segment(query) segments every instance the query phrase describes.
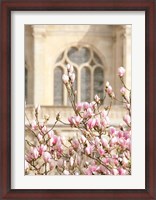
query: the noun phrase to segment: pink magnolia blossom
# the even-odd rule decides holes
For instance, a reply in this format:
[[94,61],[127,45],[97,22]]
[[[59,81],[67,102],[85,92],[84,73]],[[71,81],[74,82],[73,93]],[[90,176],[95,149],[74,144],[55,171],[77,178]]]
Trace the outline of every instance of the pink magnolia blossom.
[[94,114],[93,115],[93,110],[90,108],[88,108],[86,112],[86,116],[89,117],[93,116]]
[[77,140],[79,139],[74,138],[71,142],[72,146],[74,149],[78,149],[80,145],[79,141]]
[[91,109],[94,110],[97,108],[97,103],[94,101],[93,101],[89,104]]
[[94,127],[96,123],[96,119],[94,118],[90,118],[87,123],[87,127],[90,129],[94,128]]
[[98,170],[99,170],[100,167],[96,165],[91,165],[93,166],[89,166],[85,171],[86,174],[89,175],[95,174],[96,175]]
[[108,126],[110,123],[109,117],[108,116],[106,117],[101,119],[101,124],[104,128]]
[[49,163],[51,159],[51,154],[48,152],[44,152],[42,155],[44,160],[47,164],[48,161]]
[[125,143],[125,145],[130,151],[131,147],[131,140],[132,139],[128,138]]
[[127,167],[129,163],[129,160],[124,156],[122,160],[122,163],[124,167]]
[[86,154],[89,155],[91,154],[93,150],[93,146],[92,146],[88,144],[88,145],[85,149]]
[[[75,80],[74,68],[69,63],[67,66],[67,73],[62,76],[63,83],[66,84],[67,93],[71,95],[74,113],[73,116],[69,116],[68,120],[71,126],[77,129],[75,135],[69,134],[66,138],[66,134],[63,134],[63,137],[54,133],[53,128],[56,128],[55,124],[53,125],[47,124],[49,116],[45,118],[44,122],[39,122],[39,117],[36,112],[39,112],[39,107],[35,107],[35,119],[31,124],[32,131],[38,139],[38,140],[27,142],[30,149],[25,155],[26,165],[25,163],[26,170],[26,174],[33,172],[36,175],[41,174],[47,174],[45,170],[48,170],[48,174],[59,174],[68,175],[72,174],[101,175],[125,175],[130,174],[131,166],[130,164],[131,160],[131,107],[130,103],[124,103],[123,107],[127,110],[127,114],[123,117],[124,125],[118,124],[113,126],[108,115],[111,116],[111,105],[108,105],[109,111],[105,106],[100,104],[100,97],[97,95],[94,96],[94,101],[88,102],[80,102],[76,104],[74,100],[76,94],[74,90],[73,84]],[[125,73],[125,69],[121,66],[118,71],[118,75],[123,86],[120,90],[120,95],[128,101],[125,102],[130,102],[129,95],[125,96],[127,90],[124,84],[124,79],[122,79]],[[115,95],[109,82],[106,82],[105,90],[107,94],[108,102],[109,103]],[[34,169],[30,168],[31,164],[35,165]],[[57,115],[55,119],[59,119]],[[42,166],[45,165],[46,169]],[[57,120],[61,123],[61,121]]]
[[100,156],[103,156],[105,153],[104,149],[101,147],[100,146],[97,150]]
[[76,126],[80,126],[78,125],[82,122],[82,118],[78,115],[79,116],[73,116],[68,118],[68,120],[70,124]]
[[99,103],[100,101],[100,99],[98,95],[95,95],[94,99],[96,103]]
[[117,137],[113,137],[110,142],[110,145],[113,146],[114,145],[118,142],[118,138]]
[[48,132],[48,137],[51,138],[54,136],[54,132],[55,131],[51,130],[49,131]]
[[105,157],[102,159],[102,161],[105,165],[109,165],[110,161],[110,159]]
[[31,147],[31,154],[33,159],[37,159],[39,155],[39,153],[36,147]]
[[81,110],[83,107],[83,103],[79,102],[81,103],[77,103],[76,105],[76,109],[77,111],[81,111]]
[[84,102],[83,105],[83,109],[86,110],[90,107],[89,103],[88,102]]
[[34,119],[31,124],[31,129],[33,130],[37,130],[38,127],[36,121]]
[[104,147],[108,148],[109,146],[108,141],[103,134],[101,137],[101,142]]
[[50,160],[48,161],[50,170],[53,170],[56,164],[55,163],[53,160]]
[[97,147],[100,143],[101,145],[101,141],[99,137],[95,137],[95,138],[94,142]]
[[131,118],[128,114],[123,117],[124,122],[128,125],[130,125],[131,121]]
[[119,77],[123,77],[125,73],[125,69],[122,67],[121,66],[118,70],[118,73]]
[[77,126],[82,122],[82,118],[78,115],[79,116],[75,116],[75,118],[76,126]]
[[108,113],[108,111],[104,110],[101,112],[101,116],[104,118],[107,117]]
[[123,138],[119,138],[118,141],[119,145],[120,145],[124,148],[126,148],[126,140]]
[[126,170],[122,168],[118,168],[119,175],[126,175]]
[[99,118],[96,118],[96,121],[95,126],[96,126],[101,129],[101,123]]
[[42,141],[43,137],[40,133],[38,133],[37,137],[39,141]]
[[83,135],[82,134],[80,139],[82,143],[85,143],[87,139],[85,139],[87,138]]
[[110,135],[115,135],[116,131],[117,130],[113,127],[110,127],[109,130]]
[[47,145],[42,144],[38,147],[38,151],[40,155],[42,155],[44,151],[48,150],[47,149]]
[[52,146],[56,144],[58,140],[58,137],[55,135],[54,135],[50,138],[49,143],[49,145]]
[[118,138],[122,138],[124,135],[123,131],[118,131],[117,134]]
[[42,127],[42,132],[45,134],[47,131],[47,127],[45,126]]
[[113,168],[112,171],[113,175],[118,175],[119,173],[119,171],[115,168]]

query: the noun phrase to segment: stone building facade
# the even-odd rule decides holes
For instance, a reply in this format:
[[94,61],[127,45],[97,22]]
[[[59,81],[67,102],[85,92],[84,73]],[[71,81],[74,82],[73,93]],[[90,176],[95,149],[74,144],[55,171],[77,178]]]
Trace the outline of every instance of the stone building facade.
[[[77,91],[77,101],[92,101],[94,96],[96,93],[101,96],[104,94],[104,88],[106,81],[109,81],[112,86],[113,90],[118,96],[120,92],[119,91],[121,84],[117,75],[117,71],[118,67],[123,66],[126,68],[126,73],[125,80],[127,87],[131,88],[131,25],[25,25],[25,82],[26,110],[27,115],[30,120],[33,118],[34,109],[34,105],[41,104],[41,119],[45,113],[50,115],[50,119],[49,123],[51,124],[55,121],[55,117],[58,112],[60,112],[63,120],[67,121],[67,119],[73,111],[72,110],[67,97],[67,92],[62,83],[62,75],[66,69],[66,64],[69,63],[73,65],[77,77],[75,87]],[[114,124],[121,122],[124,110],[120,102],[114,102],[110,116]],[[62,131],[69,132],[69,127],[58,125],[58,130]],[[106,100],[105,104],[109,104],[108,100]]]

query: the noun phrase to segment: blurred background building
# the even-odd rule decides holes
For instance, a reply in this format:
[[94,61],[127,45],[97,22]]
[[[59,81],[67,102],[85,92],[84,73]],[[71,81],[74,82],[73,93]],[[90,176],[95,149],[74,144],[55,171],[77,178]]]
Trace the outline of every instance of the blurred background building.
[[[75,89],[77,90],[77,102],[86,101],[91,102],[96,94],[103,98],[105,85],[106,81],[109,81],[113,88],[113,90],[118,97],[120,96],[120,89],[121,83],[117,75],[117,71],[118,67],[123,66],[126,68],[126,73],[125,80],[127,87],[131,88],[131,25],[25,25],[25,94],[26,106],[25,110],[29,119],[32,120],[34,117],[34,106],[39,104],[41,107],[41,114],[40,116],[42,119],[44,114],[48,114],[50,117],[49,125],[55,121],[56,114],[60,112],[62,118],[66,123],[69,116],[73,113],[67,96],[67,92],[62,82],[62,74],[66,72],[66,64],[68,63],[73,64],[76,75]],[[113,124],[121,123],[124,110],[120,102],[114,102],[110,116]],[[57,128],[60,132],[69,132],[70,128],[60,124]],[[109,104],[108,99],[103,103]]]

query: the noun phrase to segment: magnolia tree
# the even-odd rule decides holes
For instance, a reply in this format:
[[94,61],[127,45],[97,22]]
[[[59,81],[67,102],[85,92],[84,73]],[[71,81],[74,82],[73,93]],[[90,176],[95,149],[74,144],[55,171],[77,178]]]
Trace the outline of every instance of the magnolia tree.
[[[100,99],[99,95],[95,95],[93,102],[76,102],[77,96],[76,98],[77,93],[74,89],[73,85],[75,80],[75,74],[72,66],[68,64],[67,67],[67,73],[62,76],[63,83],[67,90],[74,114],[73,116],[69,116],[68,120],[68,124],[61,120],[60,114],[56,115],[56,120],[52,127],[47,126],[49,116],[45,114],[45,120],[41,123],[39,119],[39,112],[40,108],[38,105],[35,109],[35,118],[33,122],[29,122],[29,125],[26,125],[26,129],[31,135],[32,133],[35,142],[33,142],[29,139],[25,139],[27,149],[25,155],[25,174],[44,175],[52,175],[50,174],[59,175],[131,175],[131,91],[125,86],[124,79],[125,70],[122,66],[118,70],[118,75],[122,84],[120,91],[122,98],[121,102],[126,110],[126,113],[123,117],[123,123],[113,127],[109,118],[109,113],[111,112],[112,102],[117,99],[109,82],[106,83],[105,90],[105,97],[110,97],[110,102],[109,106],[104,106],[104,99]],[[72,127],[75,131],[75,127],[79,132],[76,137],[66,138],[55,133],[54,128],[58,122]]]

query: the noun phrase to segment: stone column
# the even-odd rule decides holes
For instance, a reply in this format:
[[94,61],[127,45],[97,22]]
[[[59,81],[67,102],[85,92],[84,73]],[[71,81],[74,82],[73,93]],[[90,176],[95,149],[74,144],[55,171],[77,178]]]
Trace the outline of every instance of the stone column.
[[38,104],[43,105],[47,104],[46,103],[46,92],[45,88],[46,84],[46,80],[45,71],[46,71],[45,66],[45,55],[44,57],[45,51],[45,30],[44,26],[38,25],[33,25],[32,28],[33,28],[34,46],[34,105]]
[[26,99],[25,98],[26,104],[30,104],[29,105],[34,103],[34,47],[33,49],[34,43],[34,39],[32,33],[32,27],[30,25],[26,25],[25,28],[25,75],[26,77],[26,70],[27,72],[27,77],[24,78],[26,78],[26,83],[25,81],[26,86],[25,86],[27,90]]
[[132,56],[131,57],[132,53],[132,49],[131,45],[132,41],[131,32],[131,25],[125,25],[123,29],[123,64],[126,69],[126,75],[125,82],[127,87],[131,89],[131,71],[132,65],[131,67],[132,60],[131,62]]

